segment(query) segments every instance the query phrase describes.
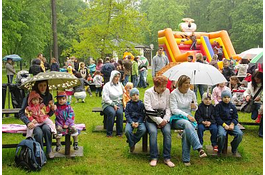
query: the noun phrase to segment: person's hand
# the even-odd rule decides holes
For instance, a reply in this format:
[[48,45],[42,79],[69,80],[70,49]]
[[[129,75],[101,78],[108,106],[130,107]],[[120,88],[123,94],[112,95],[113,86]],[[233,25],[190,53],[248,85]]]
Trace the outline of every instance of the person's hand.
[[189,115],[187,117],[191,122],[195,122],[195,118]]
[[33,118],[32,123],[37,124],[38,122],[34,119]]
[[224,128],[225,130],[229,130],[229,126],[226,124],[225,123]]
[[114,109],[116,112],[119,108],[117,105],[114,105]]
[[246,101],[248,102],[250,100],[251,96],[249,95],[247,96],[246,97]]
[[206,128],[207,126],[207,121],[202,121],[202,123]]
[[231,123],[229,126],[229,130],[232,130],[230,131],[234,130],[234,123]]
[[212,122],[208,121],[206,123],[207,127],[210,127],[211,123]]
[[34,129],[35,128],[35,124],[32,122],[31,122],[27,124],[27,127],[30,129]]
[[194,102],[191,102],[191,109],[195,110],[196,108],[196,106]]
[[135,122],[131,122],[133,123],[131,124],[134,129],[135,127]]
[[260,96],[258,96],[253,100],[256,101],[260,101],[261,100]]
[[157,126],[161,126],[159,127],[162,128],[168,123],[166,122],[168,121],[164,120]]
[[66,125],[64,125],[63,128],[66,129],[69,127]]

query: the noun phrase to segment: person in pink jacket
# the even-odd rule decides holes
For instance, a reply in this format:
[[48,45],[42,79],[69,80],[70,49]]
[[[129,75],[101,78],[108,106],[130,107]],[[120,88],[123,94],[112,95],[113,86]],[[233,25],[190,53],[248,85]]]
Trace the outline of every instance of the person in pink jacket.
[[212,98],[214,101],[214,105],[216,105],[221,101],[222,101],[221,97],[221,93],[225,90],[232,91],[226,86],[225,82],[223,83],[219,83],[213,90],[212,94]]

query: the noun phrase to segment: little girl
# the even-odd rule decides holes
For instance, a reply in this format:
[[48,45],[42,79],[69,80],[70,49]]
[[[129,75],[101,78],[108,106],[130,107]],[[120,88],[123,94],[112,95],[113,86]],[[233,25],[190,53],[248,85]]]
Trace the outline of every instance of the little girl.
[[68,132],[72,134],[74,141],[73,145],[74,149],[74,150],[78,150],[78,137],[77,139],[78,132],[76,128],[75,129],[74,118],[75,117],[74,112],[72,108],[67,101],[67,96],[65,91],[62,92],[59,92],[57,96],[57,100],[56,104],[57,108],[55,111],[55,117],[56,115],[55,123],[57,132],[56,141],[56,149],[57,153],[60,149],[61,147],[61,142],[62,132],[64,132],[67,128],[68,130]]
[[96,96],[100,95],[98,96],[101,97],[101,96],[103,81],[103,77],[99,74],[101,74],[100,71],[95,71],[95,75],[93,79],[93,81],[95,85],[96,91]]
[[125,110],[127,102],[129,102],[131,100],[130,95],[130,91],[133,87],[133,83],[129,82],[125,85],[125,88],[124,86],[125,92],[123,94],[123,106]]
[[[40,126],[44,124],[46,124],[51,128],[51,132],[56,133],[55,127],[53,122],[49,119],[49,115],[48,114],[50,110],[50,108],[54,105],[52,101],[49,102],[49,106],[46,107],[44,103],[40,103],[42,102],[42,99],[39,94],[35,91],[31,91],[28,98],[28,105],[25,110],[25,113],[30,121],[34,123],[35,126]],[[33,130],[35,129],[29,129],[27,126],[27,133],[26,137],[31,137],[33,134]]]
[[213,90],[212,94],[212,98],[214,101],[214,105],[217,105],[221,100],[222,102],[221,95],[222,91],[226,90],[230,91],[230,89],[224,84],[226,83],[219,83]]

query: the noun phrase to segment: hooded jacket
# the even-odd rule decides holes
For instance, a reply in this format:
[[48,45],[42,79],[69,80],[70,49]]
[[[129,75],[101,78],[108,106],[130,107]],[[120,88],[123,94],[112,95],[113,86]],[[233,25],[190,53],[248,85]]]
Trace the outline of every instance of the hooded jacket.
[[37,73],[43,72],[43,71],[40,65],[41,63],[42,62],[38,59],[35,59],[32,61],[32,65],[30,66],[29,73],[32,74],[34,75],[32,76],[39,74]]
[[57,108],[55,112],[56,119],[55,120],[55,125],[58,126],[58,125],[63,127],[65,125],[72,127],[74,124],[74,119],[75,117],[74,112],[71,106],[67,103],[63,105],[61,105],[57,103],[54,104],[58,107]]
[[102,105],[103,111],[107,106],[122,105],[122,101],[123,91],[124,88],[120,81],[116,84],[113,83],[113,79],[118,73],[120,76],[120,72],[116,70],[113,70],[111,73],[110,80],[103,86],[102,95]]

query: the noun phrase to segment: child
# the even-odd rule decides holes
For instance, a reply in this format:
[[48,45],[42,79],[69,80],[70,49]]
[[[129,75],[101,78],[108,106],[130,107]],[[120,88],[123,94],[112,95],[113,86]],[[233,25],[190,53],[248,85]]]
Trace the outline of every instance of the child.
[[58,64],[56,58],[53,57],[51,60],[51,64],[50,69],[52,71],[59,71],[60,69]]
[[93,79],[94,84],[95,84],[96,91],[96,95],[97,97],[99,93],[99,97],[101,97],[102,88],[103,82],[103,77],[99,74],[101,74],[100,71],[96,70],[98,71],[95,71],[95,75]]
[[198,135],[201,145],[203,145],[203,134],[205,130],[205,128],[208,128],[210,130],[211,136],[211,141],[213,148],[213,150],[217,152],[218,151],[217,138],[217,131],[218,131],[216,122],[215,117],[215,111],[214,107],[211,102],[211,94],[209,93],[204,93],[202,98],[202,102],[198,107],[198,109],[195,114],[195,118],[198,124],[198,129],[197,131]]
[[239,89],[240,83],[240,81],[237,76],[232,76],[231,75],[230,80],[228,87],[229,87],[231,91]]
[[78,73],[79,71],[83,79],[84,78],[86,81],[88,77],[88,69],[86,67],[84,62],[80,62],[79,64],[79,68]]
[[230,63],[229,60],[225,59],[223,61],[223,66],[222,73],[226,79],[228,81],[229,81],[231,76],[235,75],[234,70],[230,67]]
[[224,90],[221,95],[222,100],[216,107],[216,119],[218,126],[218,154],[220,155],[224,147],[227,132],[231,135],[235,136],[232,142],[231,141],[232,152],[233,156],[236,156],[238,146],[242,140],[243,134],[238,125],[238,116],[236,107],[230,102],[231,96],[231,92],[227,90]]
[[78,132],[76,128],[75,129],[74,119],[75,117],[74,112],[72,108],[67,101],[67,96],[65,91],[61,92],[59,92],[57,96],[57,100],[56,104],[57,108],[55,112],[56,120],[55,118],[55,122],[57,133],[56,142],[56,149],[57,153],[60,149],[61,147],[61,141],[60,141],[62,134],[62,132],[68,129],[68,132],[72,134],[74,141],[73,145],[74,149],[74,150],[78,150],[78,137],[77,139]]
[[80,85],[74,87],[74,96],[76,99],[76,103],[78,103],[80,98],[81,102],[82,100],[82,103],[86,103],[85,102],[86,95],[85,86],[89,84],[88,81],[83,78],[82,77],[80,73],[78,72],[76,72],[75,75],[79,80],[80,81]]
[[123,94],[123,105],[124,109],[126,109],[126,105],[129,100],[130,102],[131,97],[130,99],[130,91],[133,87],[133,83],[129,82],[125,85],[125,88],[124,86],[125,92]]
[[221,95],[222,91],[226,90],[230,90],[229,89],[225,84],[226,83],[220,83],[213,89],[212,96],[213,101],[214,99],[214,104],[217,105],[221,100],[222,102]]
[[[46,107],[44,103],[40,103],[42,102],[42,99],[39,94],[35,91],[31,91],[28,98],[28,105],[25,110],[25,113],[31,122],[33,122],[35,126],[40,126],[44,124],[46,124],[51,128],[51,132],[56,133],[55,127],[53,122],[49,119],[49,115],[48,114],[50,110],[50,106],[51,107],[54,105],[52,101],[49,102],[49,106]],[[26,137],[31,137],[33,134],[33,130],[35,129],[29,129],[27,126],[27,133]]]
[[[144,134],[145,134],[146,130],[145,124],[143,122],[145,115],[144,109],[144,105],[142,101],[140,100],[139,99],[139,90],[136,88],[134,88],[130,90],[130,94],[131,100],[127,103],[125,111],[125,115],[127,123],[126,126],[125,130],[125,134],[127,138],[127,141],[129,144],[131,154],[133,152],[135,148],[135,144],[139,141]],[[133,131],[134,129],[138,129],[137,130],[134,134]]]

